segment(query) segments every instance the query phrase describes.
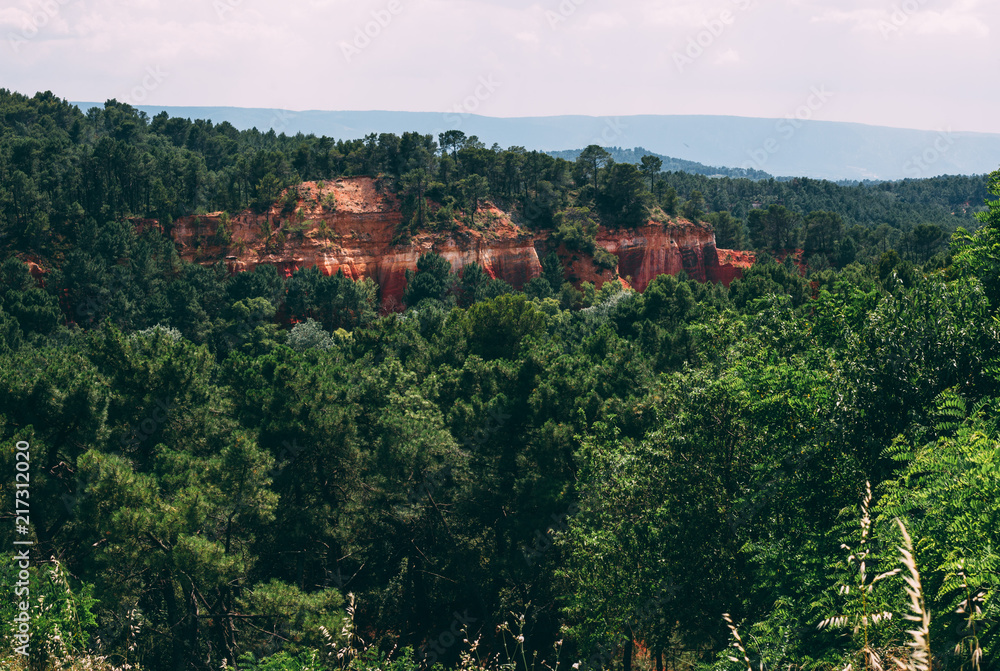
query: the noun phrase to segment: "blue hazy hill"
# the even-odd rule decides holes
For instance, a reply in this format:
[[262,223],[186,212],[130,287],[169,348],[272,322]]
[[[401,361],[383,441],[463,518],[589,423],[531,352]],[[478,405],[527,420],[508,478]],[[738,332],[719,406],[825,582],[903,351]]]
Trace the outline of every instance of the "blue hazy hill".
[[[502,118],[452,113],[368,111],[292,111],[273,109],[225,107],[168,107],[141,105],[136,107],[152,116],[164,110],[172,116],[232,123],[237,129],[274,129],[276,133],[325,135],[339,139],[357,139],[371,133],[415,131],[436,134],[453,128],[478,137],[487,145],[516,146],[550,152],[578,150],[591,144],[613,147],[641,147],[652,153],[698,164],[761,171],[772,175],[799,176],[836,180],[890,180],[952,174],[983,174],[1000,168],[1000,134],[911,130],[850,123],[701,115],[648,115],[613,117],[566,116]],[[76,103],[83,109],[102,104]]]

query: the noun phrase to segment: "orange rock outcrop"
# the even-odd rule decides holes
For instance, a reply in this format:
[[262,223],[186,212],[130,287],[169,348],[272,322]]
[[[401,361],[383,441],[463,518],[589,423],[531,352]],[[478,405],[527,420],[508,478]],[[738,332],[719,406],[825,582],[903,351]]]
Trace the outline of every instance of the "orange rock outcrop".
[[[408,270],[415,270],[418,256],[432,250],[448,260],[456,272],[469,263],[479,263],[491,277],[505,280],[518,289],[541,273],[540,255],[547,253],[549,232],[531,232],[517,225],[508,214],[489,204],[476,213],[476,228],[456,224],[443,231],[421,233],[401,240],[396,233],[403,218],[399,201],[377,179],[360,177],[300,184],[296,198],[283,198],[265,213],[243,212],[228,218],[221,212],[178,219],[169,231],[184,259],[205,264],[224,260],[231,272],[250,270],[261,264],[273,264],[287,276],[299,268],[316,267],[326,274],[341,272],[352,279],[373,278],[379,285],[384,310],[400,307]],[[569,268],[579,283],[588,279],[598,285],[620,276],[641,292],[657,274],[684,271],[695,280],[731,282],[752,260],[730,251],[721,261],[712,230],[704,225],[682,221],[666,225],[655,223],[633,230],[600,230],[596,242],[619,258],[619,269],[600,272],[592,264]]]

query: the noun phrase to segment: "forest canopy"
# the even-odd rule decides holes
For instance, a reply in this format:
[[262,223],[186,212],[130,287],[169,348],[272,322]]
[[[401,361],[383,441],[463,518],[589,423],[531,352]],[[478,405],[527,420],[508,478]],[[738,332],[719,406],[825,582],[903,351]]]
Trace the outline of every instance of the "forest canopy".
[[[355,140],[280,135],[142,113],[116,101],[85,113],[48,93],[29,98],[0,91],[0,437],[4,501],[15,501],[16,453],[30,451],[32,670],[84,660],[143,669],[385,669],[476,668],[693,669],[836,668],[933,662],[934,669],[994,668],[1000,659],[1000,454],[1000,323],[1000,174],[850,186],[804,179],[785,182],[706,177],[618,163],[596,145],[571,162],[519,148],[489,148],[462,133],[381,135]],[[381,314],[376,284],[303,268],[286,277],[270,264],[237,274],[181,260],[168,232],[182,215],[269,207],[298,181],[377,175],[401,197],[408,232],[474,220],[480,200],[514,211],[528,228],[553,230],[562,243],[592,254],[595,227],[626,227],[679,215],[713,224],[720,247],[758,250],[758,261],[729,287],[661,274],[640,294],[615,283],[573,287],[555,254],[520,292],[470,265],[457,275],[438,254],[424,254],[407,278],[406,311]],[[6,665],[15,666],[17,599],[0,599]],[[19,580],[10,540],[4,545],[4,590]],[[802,248],[804,267],[771,255]],[[164,227],[136,226],[136,219],[157,219]],[[14,536],[14,507],[3,516]]]

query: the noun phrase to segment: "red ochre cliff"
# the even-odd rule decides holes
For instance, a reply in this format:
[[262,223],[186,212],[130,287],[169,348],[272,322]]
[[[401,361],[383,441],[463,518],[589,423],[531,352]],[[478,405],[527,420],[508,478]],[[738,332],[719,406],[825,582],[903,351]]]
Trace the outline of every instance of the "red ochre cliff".
[[610,230],[602,228],[597,237],[597,243],[618,257],[618,274],[638,291],[643,291],[656,276],[662,274],[675,275],[684,270],[690,278],[700,282],[721,282],[727,286],[735,279],[742,276],[742,270],[753,264],[753,254],[716,249],[715,236],[710,226],[681,219],[677,223],[661,224],[653,222],[640,228],[625,230]]
[[[491,277],[505,280],[518,289],[542,272],[540,258],[547,253],[549,230],[535,233],[516,224],[508,214],[489,204],[477,212],[475,229],[461,224],[448,231],[421,232],[405,240],[398,239],[396,230],[402,218],[399,202],[377,179],[360,177],[326,182],[305,182],[298,187],[298,200],[282,199],[267,212],[259,214],[247,211],[227,218],[221,213],[184,217],[173,223],[170,233],[184,259],[206,264],[224,260],[230,272],[250,270],[261,264],[275,265],[285,276],[301,268],[316,267],[326,274],[341,272],[353,279],[372,278],[380,285],[383,309],[392,310],[401,306],[406,270],[415,270],[418,256],[432,250],[447,259],[455,272],[472,262],[479,263]],[[619,258],[618,271],[595,269],[577,255],[568,273],[575,282],[592,281],[598,286],[619,276],[641,292],[657,274],[684,271],[697,281],[720,281],[727,285],[754,261],[751,254],[716,249],[711,227],[682,220],[666,225],[652,222],[635,230],[600,230],[596,242]]]

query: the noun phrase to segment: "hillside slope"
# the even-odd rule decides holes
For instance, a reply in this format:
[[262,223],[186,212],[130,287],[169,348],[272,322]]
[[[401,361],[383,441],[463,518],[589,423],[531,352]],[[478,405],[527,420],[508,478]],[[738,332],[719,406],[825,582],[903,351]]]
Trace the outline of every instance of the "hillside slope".
[[[403,216],[397,199],[371,177],[343,178],[328,183],[306,182],[298,186],[297,200],[291,209],[280,201],[262,215],[248,210],[228,218],[222,212],[179,218],[169,230],[183,259],[208,265],[223,260],[231,272],[250,270],[261,264],[273,264],[287,276],[299,268],[316,267],[329,276],[341,272],[353,279],[372,278],[380,285],[383,310],[399,309],[406,284],[406,270],[415,270],[419,255],[433,250],[448,260],[455,272],[472,263],[479,263],[492,278],[505,280],[518,289],[542,272],[541,258],[558,247],[550,239],[551,231],[532,232],[518,225],[508,213],[488,204],[478,214],[489,223],[482,231],[458,224],[449,232],[423,231],[402,243],[395,235]],[[641,292],[656,275],[683,271],[698,281],[721,281],[728,285],[749,263],[743,258],[721,262],[711,227],[679,219],[666,225],[653,222],[634,230],[611,230],[601,227],[596,242],[619,258],[618,269],[571,274],[570,279],[593,281],[597,287],[620,276]],[[722,259],[735,258],[723,249]]]

